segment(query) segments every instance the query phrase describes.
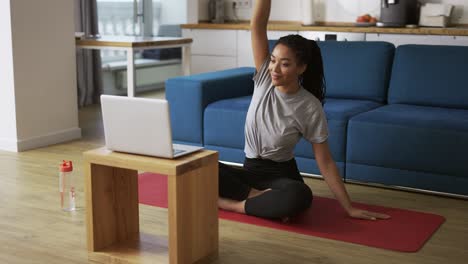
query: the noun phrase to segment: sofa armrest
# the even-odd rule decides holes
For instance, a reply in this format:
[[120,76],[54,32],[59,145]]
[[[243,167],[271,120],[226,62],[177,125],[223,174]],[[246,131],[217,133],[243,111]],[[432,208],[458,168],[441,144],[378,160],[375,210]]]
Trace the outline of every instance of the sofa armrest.
[[203,116],[205,107],[209,104],[219,100],[249,95],[253,93],[253,80],[254,68],[247,67],[239,68],[181,77],[171,78],[166,81],[166,98],[169,102],[173,140],[203,145]]

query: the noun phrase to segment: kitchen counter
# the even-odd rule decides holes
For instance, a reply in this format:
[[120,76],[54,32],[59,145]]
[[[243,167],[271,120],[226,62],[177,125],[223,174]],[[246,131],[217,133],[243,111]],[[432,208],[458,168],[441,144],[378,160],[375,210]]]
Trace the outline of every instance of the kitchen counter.
[[[423,27],[413,28],[393,28],[371,27],[361,27],[355,26],[351,23],[334,23],[335,25],[304,26],[299,23],[293,22],[277,22],[268,24],[268,30],[283,31],[317,31],[340,32],[372,33],[395,34],[431,35],[465,36],[468,36],[468,26],[461,26],[442,28]],[[247,30],[251,29],[249,23],[244,21],[245,22],[234,23],[230,22],[222,24],[218,24],[205,22],[201,22],[197,24],[183,24],[181,28],[188,29],[224,29],[237,30],[242,29]]]

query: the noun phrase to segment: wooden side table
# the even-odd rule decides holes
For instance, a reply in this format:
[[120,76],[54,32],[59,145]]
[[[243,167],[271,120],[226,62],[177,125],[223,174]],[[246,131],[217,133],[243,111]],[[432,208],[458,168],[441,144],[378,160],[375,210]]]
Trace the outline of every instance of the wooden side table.
[[110,151],[104,148],[84,152],[86,206],[87,210],[86,222],[87,226],[87,243],[90,259],[115,263],[161,263],[152,259],[145,259],[145,253],[139,252],[150,247],[144,245],[145,241],[141,238],[139,230],[138,188],[138,170],[168,175],[168,187],[169,263],[202,263],[209,262],[218,257],[218,211],[217,207],[218,191],[218,153],[214,151],[204,150],[173,160]]

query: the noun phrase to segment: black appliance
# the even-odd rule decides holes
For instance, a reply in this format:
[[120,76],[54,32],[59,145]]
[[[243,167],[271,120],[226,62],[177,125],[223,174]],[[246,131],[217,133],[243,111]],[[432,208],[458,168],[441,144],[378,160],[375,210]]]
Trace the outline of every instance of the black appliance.
[[384,27],[404,27],[408,25],[418,25],[420,4],[419,4],[418,0],[381,0],[381,7],[380,22],[377,23],[377,26]]

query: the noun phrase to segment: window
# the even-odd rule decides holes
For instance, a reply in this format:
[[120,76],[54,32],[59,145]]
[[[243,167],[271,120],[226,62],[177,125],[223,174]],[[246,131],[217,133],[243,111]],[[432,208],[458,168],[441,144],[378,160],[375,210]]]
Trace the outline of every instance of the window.
[[[97,0],[98,10],[98,25],[100,35],[131,36],[150,36],[154,35],[154,29],[157,29],[159,25],[161,14],[161,2],[158,0]],[[103,50],[101,54],[103,62],[106,62],[120,60],[125,60],[126,56],[124,51],[119,51]]]
[[[181,11],[181,7],[185,2],[181,0],[97,0],[98,14],[98,22],[99,34],[103,36],[154,36],[160,33],[166,36],[180,36],[180,26],[177,24],[185,22],[179,18],[186,13]],[[180,56],[180,49],[167,49],[163,50],[158,49],[136,52],[134,61],[136,70],[136,93],[164,88],[164,82],[169,78],[181,75],[182,71]],[[127,63],[127,56],[126,51],[114,50],[101,50],[103,91],[104,94],[115,94],[122,95],[126,93],[127,79],[126,67]],[[162,17],[162,9],[164,9],[164,17]]]

